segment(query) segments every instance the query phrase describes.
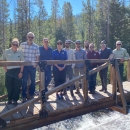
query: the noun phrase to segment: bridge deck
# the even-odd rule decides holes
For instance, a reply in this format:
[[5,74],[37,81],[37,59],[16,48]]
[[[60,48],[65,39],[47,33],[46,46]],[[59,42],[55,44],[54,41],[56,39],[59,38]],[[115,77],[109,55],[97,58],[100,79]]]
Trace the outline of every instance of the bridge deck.
[[[67,91],[67,95],[64,96],[64,100],[56,100],[56,94],[54,94],[50,95],[48,100],[47,101],[46,106],[47,110],[49,113],[53,113],[53,117],[54,116],[56,111],[61,111],[73,107],[71,106],[75,106],[75,108],[80,105],[84,104],[84,102],[83,93],[81,89],[79,95],[75,94],[74,93],[74,97],[71,97],[70,93],[71,92]],[[10,126],[11,122],[13,123],[17,120],[25,119],[29,117],[32,117],[39,114],[40,106],[40,101],[36,103],[35,104],[21,110],[14,114],[13,114],[6,118],[4,119],[8,122],[10,122],[9,124]],[[90,105],[94,103],[99,104],[101,102],[106,101],[104,100],[108,101],[112,98],[110,98],[112,95],[112,86],[109,84],[107,88],[108,88],[108,92],[106,93],[98,91],[101,89],[101,86],[97,86],[96,89],[96,94],[88,94],[89,96],[89,102],[91,103]],[[14,108],[14,106],[12,105],[7,105],[7,102],[0,102],[0,113],[2,113],[9,110]],[[123,81],[123,86],[125,95],[128,95],[130,92],[130,83],[126,81],[124,83]],[[21,101],[18,101],[18,105],[22,104],[21,103]],[[87,111],[88,112],[92,111],[91,110]],[[96,108],[96,104],[94,107]],[[119,92],[118,95],[120,95]],[[103,106],[102,108],[104,108]]]

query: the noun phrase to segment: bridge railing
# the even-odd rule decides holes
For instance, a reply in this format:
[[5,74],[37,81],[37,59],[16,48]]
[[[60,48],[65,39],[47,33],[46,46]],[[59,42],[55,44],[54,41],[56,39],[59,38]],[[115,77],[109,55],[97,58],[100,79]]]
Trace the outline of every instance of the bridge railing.
[[[84,80],[84,84],[85,86],[83,91],[84,97],[84,101],[85,103],[88,99],[88,80],[87,76],[88,76],[96,72],[98,72],[104,68],[110,65],[110,60],[102,59],[95,59],[91,60],[87,59],[89,60],[85,60],[67,61],[61,61],[57,60],[48,61],[30,62],[21,62],[23,61],[18,62],[4,61],[0,61],[0,66],[22,66],[20,65],[26,66],[35,65],[39,65],[40,69],[39,75],[40,83],[39,87],[40,93],[40,95],[36,98],[30,100],[30,101],[23,103],[23,104],[16,107],[15,108],[8,111],[0,114],[0,118],[4,118],[26,107],[31,105],[40,100],[41,102],[41,106],[40,117],[42,117],[47,116],[46,105],[46,97],[47,97],[52,94],[60,90],[65,88],[69,85],[73,84],[73,83],[82,79]],[[79,76],[75,77],[72,79],[66,82],[65,83],[58,86],[45,93],[45,79],[44,68],[46,65],[61,64],[70,64],[72,63],[84,63],[84,71],[85,73]],[[119,70],[117,62],[118,61],[114,62],[114,67],[112,67],[112,69],[111,73],[113,76],[113,80],[112,84],[113,84],[112,94],[115,95],[116,93],[116,87],[115,87],[117,82],[115,81],[118,81],[120,87],[119,88],[121,93],[121,95],[123,95],[122,99],[124,108],[125,108],[126,104],[123,93],[123,89],[121,87],[122,86],[120,81]],[[89,63],[103,63],[102,65],[89,71],[88,68]],[[129,80],[130,78],[130,69],[128,66],[128,73],[127,75]],[[128,59],[128,64],[130,67],[130,62]]]

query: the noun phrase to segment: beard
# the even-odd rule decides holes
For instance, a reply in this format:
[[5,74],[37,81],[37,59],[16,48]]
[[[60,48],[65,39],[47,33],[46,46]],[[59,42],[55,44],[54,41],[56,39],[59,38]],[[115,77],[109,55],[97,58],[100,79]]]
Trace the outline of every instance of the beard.
[[86,44],[85,49],[89,49],[89,45],[87,45]]

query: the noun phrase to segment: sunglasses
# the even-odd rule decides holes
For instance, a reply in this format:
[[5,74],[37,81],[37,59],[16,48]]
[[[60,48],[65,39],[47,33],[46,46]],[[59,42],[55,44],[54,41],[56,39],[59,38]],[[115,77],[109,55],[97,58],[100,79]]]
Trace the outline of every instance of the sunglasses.
[[94,48],[92,45],[90,48]]
[[120,45],[122,44],[118,44],[116,45]]
[[28,38],[33,39],[33,37],[29,37],[28,35]]
[[18,47],[18,44],[11,44],[14,46]]
[[71,43],[67,43],[65,44],[69,44]]

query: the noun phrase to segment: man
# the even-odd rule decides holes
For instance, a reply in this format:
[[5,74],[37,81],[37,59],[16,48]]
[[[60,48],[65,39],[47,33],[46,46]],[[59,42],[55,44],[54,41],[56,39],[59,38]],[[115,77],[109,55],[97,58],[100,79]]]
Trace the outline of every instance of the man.
[[[29,62],[35,61],[39,61],[39,55],[40,55],[39,51],[39,47],[38,45],[34,43],[34,39],[35,35],[31,32],[30,31],[27,35],[27,41],[22,43],[21,43],[20,47],[24,54],[25,61],[31,61]],[[22,91],[23,103],[26,102],[27,94],[26,96],[27,86],[28,75],[30,75],[31,83],[29,90],[30,99],[32,99],[34,95],[35,89],[35,83],[36,69],[36,65],[32,66],[24,66],[23,76]]]
[[[23,66],[5,66],[4,69],[6,74],[5,75],[5,85],[7,89],[8,95],[8,104],[12,104],[12,100],[14,105],[17,105],[17,102],[19,98],[21,83],[22,85],[22,79],[21,79],[23,75]],[[8,50],[5,50],[2,56],[2,60],[7,61],[24,61],[24,57],[22,52],[19,49],[18,51],[19,43],[19,42],[17,38],[14,38],[11,44],[11,48],[7,49]]]
[[[54,64],[53,67],[53,74],[54,78],[55,86],[56,87],[64,83],[65,83],[66,79],[66,64]],[[52,55],[52,60],[66,60],[68,59],[67,54],[65,50],[63,50],[63,44],[61,40],[58,40],[57,43],[57,49],[55,50],[53,50]],[[56,94],[57,99],[63,99],[62,91],[64,90],[59,90],[61,91],[57,91]]]
[[89,52],[89,41],[87,40],[85,41],[84,42],[84,50],[87,52]]
[[[124,60],[128,60],[129,58],[129,54],[128,54],[126,49],[121,47],[122,46],[122,42],[121,41],[117,41],[116,44],[116,49],[113,50],[114,57],[117,59],[120,59],[119,68],[120,75],[121,77],[121,82],[123,80],[123,76],[124,66]],[[119,93],[119,88],[117,84],[118,89],[117,90]]]
[[[71,41],[70,40],[66,40],[65,42],[65,46],[64,50],[67,52],[68,60],[75,60],[75,54],[73,50],[71,49],[70,48]],[[76,64],[67,64],[66,69],[66,74],[68,77],[70,81],[73,77],[73,69],[75,65]],[[70,89],[71,96],[74,96],[73,91],[74,85],[72,85],[71,84]],[[65,88],[65,90],[66,90],[66,89]]]
[[[76,60],[87,59],[86,51],[82,49],[81,48],[81,43],[78,39],[75,44],[76,49],[74,50],[75,52],[75,56]],[[84,73],[84,64],[82,63],[76,63],[74,69],[75,76],[79,76],[79,73],[80,75]],[[79,94],[79,81],[76,81],[75,85],[76,87],[76,92],[74,93]],[[84,86],[83,85],[83,80],[81,80],[82,86],[82,90]]]
[[[106,44],[104,39],[102,42],[101,40],[101,45],[100,43],[101,49],[99,51],[100,59],[109,59],[109,57],[112,53],[112,50],[111,49],[106,47]],[[101,70],[100,70],[99,74],[101,79],[102,87],[102,89],[98,91],[104,91],[104,93],[107,93],[107,77],[108,67],[107,67],[105,68]]]
[[[97,72],[89,76],[89,86],[90,94],[95,94],[96,80]],[[87,59],[100,59],[99,54],[99,53],[94,50],[94,44],[92,43],[90,43],[89,48],[89,52],[87,54]],[[96,63],[91,63],[90,66],[89,70],[90,68],[90,70],[97,67],[99,65]]]
[[[41,46],[39,47],[40,55],[39,60],[52,60],[52,48],[49,47],[49,43],[48,38],[44,38],[43,41],[43,46]],[[51,65],[48,65],[45,69],[45,92],[47,92],[48,91],[47,87],[51,80]]]

